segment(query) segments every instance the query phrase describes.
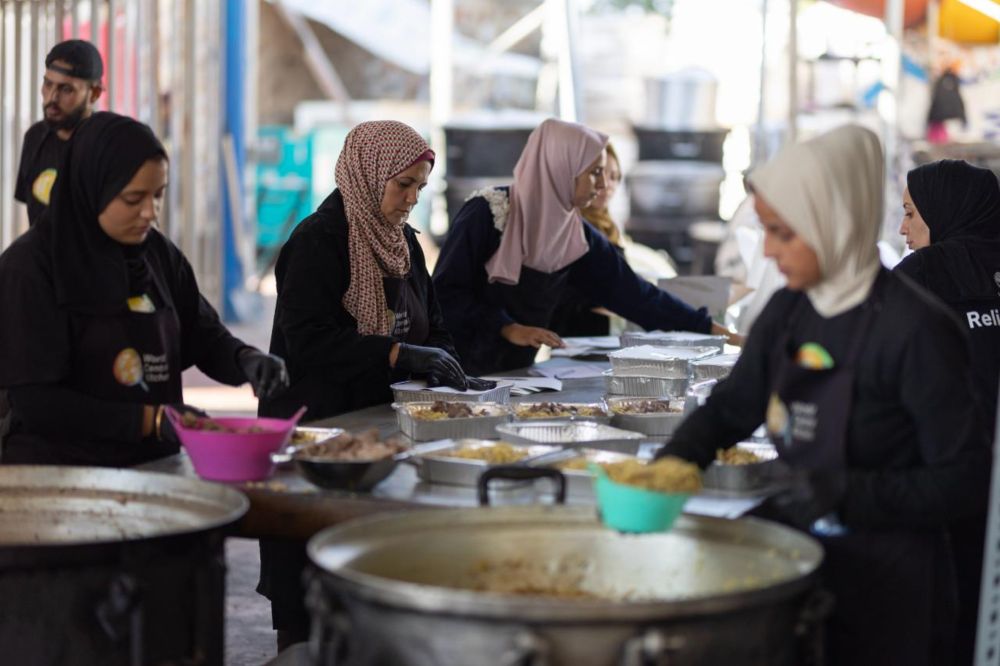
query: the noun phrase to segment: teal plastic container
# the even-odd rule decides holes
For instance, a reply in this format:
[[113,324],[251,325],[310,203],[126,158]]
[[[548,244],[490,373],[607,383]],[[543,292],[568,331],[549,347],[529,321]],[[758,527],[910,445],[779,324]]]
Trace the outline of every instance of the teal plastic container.
[[601,517],[605,525],[620,532],[644,533],[669,531],[681,514],[690,494],[661,493],[614,482],[610,479],[602,468],[592,464],[590,468],[595,477],[595,488]]

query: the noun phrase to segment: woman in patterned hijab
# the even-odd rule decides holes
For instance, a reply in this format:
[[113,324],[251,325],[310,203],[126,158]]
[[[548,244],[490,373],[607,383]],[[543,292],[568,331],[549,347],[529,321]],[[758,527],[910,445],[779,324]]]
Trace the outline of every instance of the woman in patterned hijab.
[[[312,421],[392,401],[391,384],[414,376],[460,389],[493,387],[490,383],[466,377],[455,356],[452,339],[445,329],[415,230],[406,224],[432,169],[435,156],[422,137],[405,123],[382,121],[357,125],[347,136],[336,166],[337,187],[315,212],[300,223],[281,250],[275,269],[278,293],[270,348],[283,350],[291,380],[291,387],[276,399],[261,401],[261,415],[288,416],[304,404]],[[301,573],[306,564],[304,544],[266,540],[261,540],[261,580],[257,590],[272,601],[272,618],[280,646],[303,640],[308,633],[309,619],[304,607]]]
[[424,139],[413,128],[396,121],[362,122],[348,133],[336,166],[337,187],[315,213],[301,222],[282,249],[275,268],[278,292],[271,347],[285,350],[293,387],[277,401],[264,403],[262,413],[278,416],[292,413],[302,404],[308,405],[311,419],[327,417],[391,400],[389,384],[416,375],[434,385],[445,384],[464,391],[469,384],[454,354],[452,341],[441,322],[441,316],[415,230],[406,224],[433,167],[435,156]]

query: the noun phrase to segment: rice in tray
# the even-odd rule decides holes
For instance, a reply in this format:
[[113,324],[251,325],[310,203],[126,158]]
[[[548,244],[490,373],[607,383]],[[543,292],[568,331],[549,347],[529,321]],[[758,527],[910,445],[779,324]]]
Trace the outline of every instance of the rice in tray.
[[729,465],[744,465],[761,463],[766,460],[752,451],[735,446],[725,449],[717,449],[716,454],[716,459],[720,464]]
[[517,447],[503,441],[487,446],[465,446],[460,448],[442,452],[436,455],[444,457],[481,460],[491,464],[508,464],[517,462],[528,457],[529,451],[525,448]]

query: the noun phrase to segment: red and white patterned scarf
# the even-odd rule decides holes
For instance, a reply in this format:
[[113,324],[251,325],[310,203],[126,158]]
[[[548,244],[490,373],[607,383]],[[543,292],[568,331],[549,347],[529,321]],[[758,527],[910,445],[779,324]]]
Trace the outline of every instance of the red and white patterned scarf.
[[393,317],[386,303],[383,280],[385,276],[403,278],[410,270],[410,256],[402,225],[393,224],[386,219],[380,208],[387,180],[413,165],[429,149],[427,143],[414,129],[403,123],[394,121],[374,121],[359,124],[350,131],[337,162],[335,173],[337,186],[342,193],[349,230],[350,284],[342,300],[345,309],[357,320],[358,332],[363,335],[390,335]]

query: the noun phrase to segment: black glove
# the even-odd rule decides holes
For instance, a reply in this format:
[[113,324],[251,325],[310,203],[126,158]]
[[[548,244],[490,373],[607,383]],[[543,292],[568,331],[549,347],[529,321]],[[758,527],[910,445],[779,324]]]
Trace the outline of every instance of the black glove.
[[253,389],[254,395],[260,399],[264,399],[278,393],[289,385],[289,379],[284,361],[280,358],[252,348],[245,348],[237,354],[237,361]]
[[185,415],[188,415],[201,418],[209,418],[208,413],[198,408],[181,403],[176,403],[168,405],[161,405],[158,409],[155,420],[154,427],[156,438],[165,443],[180,446],[180,442],[177,434],[172,422],[165,412],[166,408],[172,409],[183,419]]
[[453,357],[442,349],[400,343],[399,350],[395,367],[417,374],[426,374],[428,378],[428,386],[446,385],[459,390],[466,390],[467,386],[466,377],[459,364]]
[[808,531],[815,521],[833,512],[841,503],[845,495],[847,483],[847,473],[845,469],[818,471],[793,470],[786,488],[768,499],[751,513],[756,516],[790,525],[804,531]]
[[476,391],[484,391],[494,389],[497,385],[497,381],[488,380],[472,377],[467,377],[468,389]]

